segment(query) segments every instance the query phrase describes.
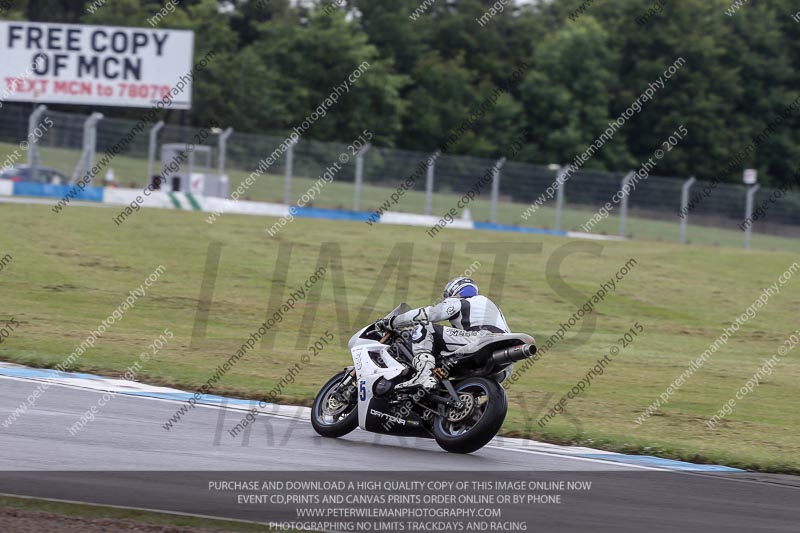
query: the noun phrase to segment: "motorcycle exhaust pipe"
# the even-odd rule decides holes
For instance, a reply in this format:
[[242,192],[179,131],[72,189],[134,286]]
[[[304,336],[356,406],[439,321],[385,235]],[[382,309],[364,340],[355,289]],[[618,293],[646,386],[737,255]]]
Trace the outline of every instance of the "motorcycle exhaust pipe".
[[499,365],[507,364],[522,360],[533,356],[537,351],[537,347],[532,344],[525,344],[496,351],[492,354],[491,359],[494,364]]

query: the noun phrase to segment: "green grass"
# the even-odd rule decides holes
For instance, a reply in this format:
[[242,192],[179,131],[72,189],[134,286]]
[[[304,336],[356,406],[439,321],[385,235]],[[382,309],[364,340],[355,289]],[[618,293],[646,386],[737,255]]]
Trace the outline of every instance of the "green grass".
[[[637,216],[636,210],[631,210],[627,225],[628,234],[636,239],[677,242],[679,238],[679,228],[677,216],[673,221],[654,220]],[[549,204],[541,208],[527,220],[520,218],[529,205],[500,200],[497,221],[502,224],[529,226],[550,229],[555,227],[555,209]],[[743,247],[743,233],[739,230],[689,224],[687,236],[690,243],[716,246]],[[283,203],[284,179],[281,165],[278,174],[264,174],[250,187],[242,199]],[[118,181],[124,186],[143,187],[146,183],[147,159],[118,156],[111,163]],[[317,207],[347,209],[352,209],[354,198],[353,183],[335,180],[325,186],[314,201]],[[70,176],[79,158],[80,151],[45,147],[41,151],[42,164],[57,169]],[[755,233],[752,239],[752,247],[764,250],[780,250],[800,252],[800,240]],[[395,189],[370,185],[368,175],[362,191],[361,210],[370,211],[378,209]],[[563,223],[566,229],[581,231],[580,227],[594,215],[594,211],[584,206],[571,207],[568,194]],[[392,210],[413,213],[424,213],[425,193],[412,190],[405,193],[402,199]],[[432,214],[442,215],[455,206],[460,195],[440,191],[432,197]],[[486,193],[469,205],[473,220],[488,221],[490,216],[490,203]],[[295,176],[292,182],[293,196],[296,200],[316,182],[317,177]],[[618,235],[619,219],[615,214],[597,224],[592,233]],[[229,168],[227,172],[231,180],[231,191],[246,179],[252,169]],[[15,149],[15,145],[0,143],[0,162]],[[405,177],[397,176],[396,181],[398,185]],[[105,170],[97,181],[102,181]]]
[[213,519],[130,509],[126,509],[104,506],[76,504],[30,498],[0,496],[0,508],[10,508],[33,512],[41,512],[85,519],[103,519],[133,521],[141,523],[187,528],[200,528],[204,531],[215,531],[238,532],[262,532],[269,531],[267,526],[235,521]]
[[[279,245],[292,243],[286,296],[316,270],[322,243],[326,254],[341,251],[341,262],[334,258],[324,282],[317,284],[319,306],[303,301],[277,326],[274,347],[261,346],[237,363],[214,392],[257,398],[272,388],[328,328],[336,337],[334,345],[312,360],[283,395],[283,402],[309,402],[326,379],[351,361],[345,341],[358,327],[391,309],[402,297],[412,305],[426,305],[441,291],[439,278],[458,275],[477,259],[483,264],[473,275],[487,294],[500,302],[513,330],[533,333],[542,342],[631,257],[639,263],[597,309],[595,326],[585,345],[567,339],[553,348],[509,390],[510,412],[503,429],[507,434],[699,461],[708,461],[768,471],[800,472],[800,432],[795,404],[800,367],[794,355],[785,356],[773,374],[713,431],[704,425],[797,327],[800,279],[792,280],[681,388],[661,411],[639,427],[633,421],[756,297],[797,259],[797,255],[645,242],[576,243],[578,252],[567,256],[560,269],[567,286],[554,291],[545,273],[569,239],[529,235],[446,230],[432,240],[422,228],[297,219],[270,239],[263,229],[275,219],[229,214],[210,227],[203,213],[146,209],[117,227],[110,222],[112,209],[71,207],[56,216],[47,207],[0,204],[1,254],[10,253],[14,259],[0,274],[0,324],[13,316],[21,325],[0,347],[2,360],[49,367],[60,362],[161,263],[168,269],[158,283],[77,362],[82,370],[121,374],[167,326],[176,336],[140,373],[140,380],[192,389],[204,383],[266,317]],[[624,350],[582,396],[568,403],[569,416],[558,416],[542,429],[534,421],[565,392],[638,320],[646,331]],[[208,246],[213,240],[224,244],[205,340],[193,351],[190,344]],[[512,254],[503,280],[491,254],[474,252],[476,242],[490,247],[505,244],[526,255]],[[399,269],[410,276],[406,295],[394,272],[383,270],[393,249],[408,262]],[[589,253],[594,247],[603,248],[600,257]],[[452,248],[452,264],[442,262]]]

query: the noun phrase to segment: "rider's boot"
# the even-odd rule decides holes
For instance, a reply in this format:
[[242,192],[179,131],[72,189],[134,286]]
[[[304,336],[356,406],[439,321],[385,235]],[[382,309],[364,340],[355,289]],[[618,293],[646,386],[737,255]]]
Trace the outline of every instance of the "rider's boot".
[[422,352],[414,356],[413,363],[416,373],[410,380],[397,384],[396,389],[421,386],[426,390],[430,390],[436,387],[437,381],[433,375],[433,371],[435,364],[435,359],[433,355],[429,353]]

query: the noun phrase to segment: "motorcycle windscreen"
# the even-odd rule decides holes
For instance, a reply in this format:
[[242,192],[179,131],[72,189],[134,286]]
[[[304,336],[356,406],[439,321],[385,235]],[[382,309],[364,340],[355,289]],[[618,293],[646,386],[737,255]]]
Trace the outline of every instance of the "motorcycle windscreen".
[[407,303],[403,302],[383,318],[387,319],[393,317],[411,310]]
[[[383,336],[374,330],[374,322],[361,330],[355,335],[351,339],[348,346],[352,350],[356,339],[368,339],[377,341]],[[404,301],[383,318],[388,319],[411,310],[411,309]]]

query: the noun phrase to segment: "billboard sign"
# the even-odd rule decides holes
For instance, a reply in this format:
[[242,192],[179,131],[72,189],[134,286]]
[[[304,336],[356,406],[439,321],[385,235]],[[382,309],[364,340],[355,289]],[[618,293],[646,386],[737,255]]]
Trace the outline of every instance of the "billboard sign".
[[[53,23],[0,21],[0,100],[45,103],[54,103],[102,106],[151,107],[175,86],[181,76],[185,81],[192,68],[194,37],[193,31]],[[191,105],[191,78],[182,92],[173,98],[172,108],[189,109]]]

